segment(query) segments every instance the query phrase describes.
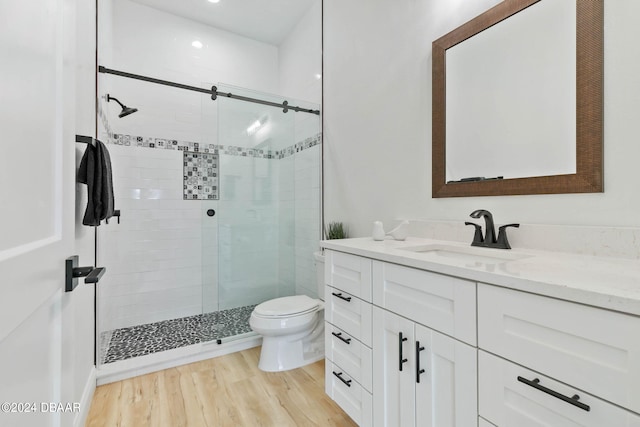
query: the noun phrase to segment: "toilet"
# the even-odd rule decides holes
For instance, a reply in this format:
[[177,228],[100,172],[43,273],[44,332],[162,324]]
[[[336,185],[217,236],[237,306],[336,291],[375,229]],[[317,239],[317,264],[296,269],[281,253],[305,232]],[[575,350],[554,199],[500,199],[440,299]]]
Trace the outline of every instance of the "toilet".
[[258,366],[261,370],[271,372],[291,370],[315,362],[324,358],[324,301],[324,256],[319,252],[314,253],[316,269],[316,278],[318,294],[321,299],[314,299],[304,295],[299,295],[277,298],[261,303],[254,308],[249,321],[252,330],[261,335],[263,339],[260,358]]

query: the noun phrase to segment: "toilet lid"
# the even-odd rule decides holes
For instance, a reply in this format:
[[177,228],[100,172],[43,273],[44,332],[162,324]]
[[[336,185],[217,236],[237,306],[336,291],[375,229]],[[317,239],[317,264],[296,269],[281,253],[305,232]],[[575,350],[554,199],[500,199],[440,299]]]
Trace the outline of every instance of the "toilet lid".
[[297,295],[295,296],[281,297],[264,302],[258,305],[254,308],[254,312],[260,316],[271,317],[279,317],[303,314],[317,309],[319,301],[311,298],[305,295]]

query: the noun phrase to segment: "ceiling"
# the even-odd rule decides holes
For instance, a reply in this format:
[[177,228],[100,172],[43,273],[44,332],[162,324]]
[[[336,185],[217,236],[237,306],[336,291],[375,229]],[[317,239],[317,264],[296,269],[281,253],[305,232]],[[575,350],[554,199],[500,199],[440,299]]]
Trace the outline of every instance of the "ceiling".
[[221,29],[256,40],[278,46],[286,37],[309,9],[317,0],[221,0],[217,3],[211,3],[207,0],[131,0],[144,5]]

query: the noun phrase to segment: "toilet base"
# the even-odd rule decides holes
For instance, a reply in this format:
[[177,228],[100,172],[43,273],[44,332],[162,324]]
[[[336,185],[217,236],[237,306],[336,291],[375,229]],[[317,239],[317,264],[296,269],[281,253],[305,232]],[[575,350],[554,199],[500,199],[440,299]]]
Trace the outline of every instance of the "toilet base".
[[316,362],[324,358],[324,322],[319,322],[319,324],[310,335],[305,338],[297,334],[285,337],[280,336],[276,337],[263,336],[262,348],[258,366],[260,370],[268,372],[276,372],[290,370]]

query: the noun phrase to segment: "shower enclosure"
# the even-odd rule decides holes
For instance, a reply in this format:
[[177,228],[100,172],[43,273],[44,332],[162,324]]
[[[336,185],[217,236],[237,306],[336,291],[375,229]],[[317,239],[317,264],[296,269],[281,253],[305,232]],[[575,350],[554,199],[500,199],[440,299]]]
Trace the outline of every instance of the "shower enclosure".
[[[213,102],[208,95],[184,94],[183,106],[201,104],[202,136],[198,142],[164,138],[161,134],[145,135],[141,129],[180,128],[180,123],[150,123],[143,113],[150,103],[137,97],[139,124],[131,114],[128,128],[116,121],[114,108],[103,102],[100,114],[112,159],[116,206],[122,212],[119,224],[113,221],[98,230],[98,261],[111,272],[98,289],[99,363],[106,364],[206,342],[219,344],[251,336],[248,320],[254,305],[272,298],[302,293],[316,297],[312,258],[320,233],[319,201],[320,123],[318,114],[285,112],[280,108],[223,97]],[[218,85],[218,91],[280,103],[283,98],[236,87]],[[123,99],[126,93],[114,76],[102,76],[106,86],[119,91]],[[296,101],[298,105],[317,111],[318,105]],[[131,89],[146,82],[125,82]],[[136,91],[130,90],[132,101]]]
[[[320,203],[321,143],[320,124],[321,78],[321,0],[260,0],[260,25],[252,23],[244,2],[188,3],[151,0],[99,0],[98,5],[98,104],[97,137],[107,144],[112,161],[115,203],[122,216],[96,228],[97,263],[108,270],[96,290],[98,377],[136,370],[172,359],[219,354],[259,343],[259,338],[249,329],[248,318],[254,306],[267,299],[296,294],[317,296],[313,258],[321,233]],[[317,112],[295,111],[294,106]],[[260,102],[245,102],[246,97]]]

